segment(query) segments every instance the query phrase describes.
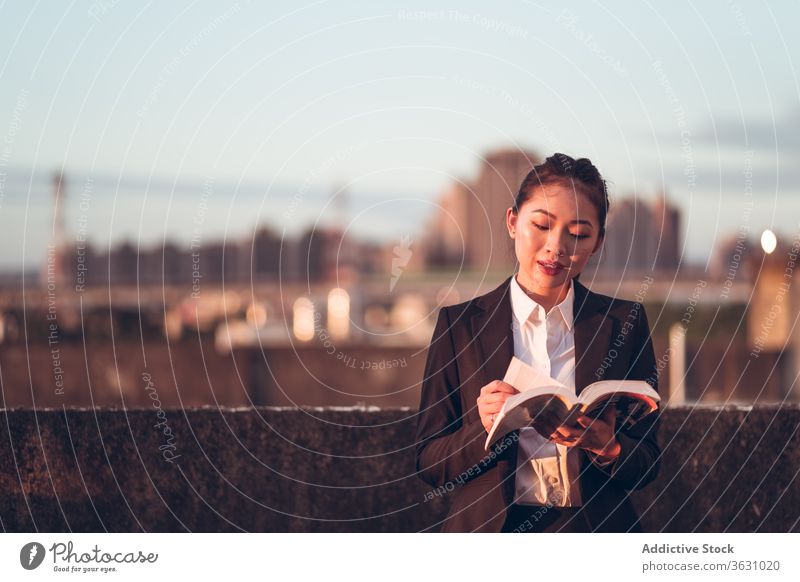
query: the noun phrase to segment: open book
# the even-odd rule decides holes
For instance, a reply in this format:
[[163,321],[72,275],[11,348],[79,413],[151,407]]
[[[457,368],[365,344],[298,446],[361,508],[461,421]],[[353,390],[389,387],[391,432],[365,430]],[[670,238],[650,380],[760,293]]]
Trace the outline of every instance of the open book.
[[575,417],[581,414],[594,418],[603,412],[607,406],[615,406],[617,410],[617,428],[633,426],[645,416],[655,411],[660,400],[658,393],[645,381],[635,380],[606,380],[595,382],[582,390],[580,396],[576,396],[575,392],[546,374],[513,357],[503,380],[521,392],[507,398],[497,416],[485,443],[486,451],[496,441],[510,432],[530,425],[539,414],[546,413],[554,414],[562,425],[576,425]]

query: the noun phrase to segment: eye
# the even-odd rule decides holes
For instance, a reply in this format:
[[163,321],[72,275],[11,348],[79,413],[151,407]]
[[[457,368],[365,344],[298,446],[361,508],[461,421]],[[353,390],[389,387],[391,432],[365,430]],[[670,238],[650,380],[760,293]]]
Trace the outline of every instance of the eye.
[[[590,234],[579,234],[569,233],[572,238],[579,239],[584,239],[592,237]],[[549,230],[549,225],[541,225],[537,223],[533,222],[533,226],[537,228],[537,229],[541,231],[545,231]]]

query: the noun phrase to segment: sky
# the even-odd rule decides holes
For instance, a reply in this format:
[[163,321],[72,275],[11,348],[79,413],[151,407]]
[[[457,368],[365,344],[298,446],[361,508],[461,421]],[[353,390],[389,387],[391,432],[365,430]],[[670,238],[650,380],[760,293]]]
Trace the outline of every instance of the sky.
[[[27,269],[41,262],[52,223],[49,175],[63,168],[67,179],[65,213],[68,233],[104,246],[128,239],[147,245],[166,239],[184,243],[199,231],[206,240],[240,237],[262,223],[291,235],[312,224],[340,220],[356,235],[385,240],[420,231],[449,181],[474,179],[484,155],[495,148],[522,147],[544,156],[557,151],[592,159],[610,183],[612,200],[632,196],[650,199],[662,190],[683,213],[685,260],[706,262],[718,242],[744,228],[755,235],[770,227],[787,239],[800,234],[800,84],[794,55],[800,55],[800,38],[792,32],[800,14],[798,3],[651,2],[411,2],[400,8],[391,2],[140,2],[100,0],[65,2],[6,2],[0,5],[0,246],[0,270]],[[336,192],[347,192],[344,203],[330,203]]]

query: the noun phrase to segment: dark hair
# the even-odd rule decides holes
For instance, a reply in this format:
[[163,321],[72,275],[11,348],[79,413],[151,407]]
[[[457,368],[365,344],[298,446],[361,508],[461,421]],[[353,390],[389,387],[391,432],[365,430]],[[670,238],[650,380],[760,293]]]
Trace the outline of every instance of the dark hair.
[[600,230],[599,237],[604,236],[607,216],[610,204],[606,184],[599,172],[589,159],[585,158],[575,159],[562,153],[556,153],[532,169],[522,182],[514,201],[513,212],[517,215],[522,205],[530,199],[535,188],[546,184],[561,183],[571,186],[576,191],[580,190],[590,201],[597,210]]

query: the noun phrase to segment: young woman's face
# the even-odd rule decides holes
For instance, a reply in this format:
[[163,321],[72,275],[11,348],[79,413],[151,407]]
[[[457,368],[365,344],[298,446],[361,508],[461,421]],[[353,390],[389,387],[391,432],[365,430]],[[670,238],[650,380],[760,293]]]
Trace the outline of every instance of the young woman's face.
[[510,236],[515,242],[515,253],[520,265],[521,282],[532,291],[547,294],[547,290],[560,287],[580,273],[590,257],[599,247],[602,241],[599,236],[599,220],[597,210],[585,194],[575,190],[571,184],[554,183],[536,187],[516,216],[509,207],[507,214],[507,226]]

